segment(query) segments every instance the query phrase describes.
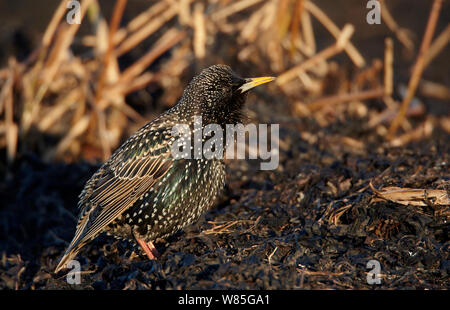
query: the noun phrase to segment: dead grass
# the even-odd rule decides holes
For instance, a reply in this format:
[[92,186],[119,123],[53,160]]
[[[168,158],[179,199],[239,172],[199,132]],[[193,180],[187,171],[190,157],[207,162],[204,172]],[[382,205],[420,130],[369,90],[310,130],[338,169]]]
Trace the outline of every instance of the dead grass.
[[[179,79],[193,59],[204,60],[221,33],[235,34],[239,61],[257,65],[265,61],[273,73],[278,75],[277,84],[282,92],[291,99],[292,114],[313,117],[325,127],[338,111],[347,109],[369,118],[369,127],[396,147],[430,135],[434,126],[440,126],[448,132],[450,127],[448,118],[436,119],[426,115],[424,123],[414,129],[408,121],[408,115],[426,112],[410,105],[417,88],[424,95],[448,99],[449,88],[434,81],[423,81],[421,75],[428,65],[446,46],[450,38],[449,26],[433,41],[434,30],[443,0],[435,0],[432,6],[426,31],[415,63],[410,82],[400,104],[392,97],[398,88],[394,83],[394,39],[386,38],[384,57],[369,64],[351,41],[352,35],[357,29],[350,23],[340,29],[324,11],[310,0],[173,1],[169,0],[158,1],[126,24],[121,23],[127,0],[117,0],[110,21],[106,21],[101,13],[102,9],[96,0],[82,0],[81,5],[82,23],[90,23],[93,32],[80,38],[78,32],[80,25],[66,23],[66,1],[61,1],[48,25],[38,48],[22,63],[11,56],[8,66],[0,70],[0,148],[5,149],[9,163],[13,162],[18,153],[30,150],[39,153],[48,160],[106,159],[120,143],[129,120],[141,125],[145,120],[125,100],[126,95],[144,88],[151,83],[158,83],[165,89],[180,88]],[[340,66],[329,58],[342,53],[349,57],[356,69],[356,79],[340,78],[335,93],[328,95],[323,91],[327,86],[327,77],[339,75]],[[382,0],[382,17],[394,36],[410,53],[414,53],[414,44],[409,30],[398,25],[387,4]],[[118,58],[129,52],[151,36],[157,38],[148,51],[122,71],[118,68]],[[315,18],[335,39],[335,43],[321,51],[317,50],[315,32],[312,22]],[[384,101],[386,108],[382,111],[368,110],[363,101],[377,98]],[[172,51],[157,72],[151,72],[146,69],[168,51]],[[91,50],[83,56],[73,52],[75,44]],[[168,105],[174,104],[178,96],[167,94]],[[50,142],[44,136],[54,137]],[[352,141],[359,145],[362,141]]]

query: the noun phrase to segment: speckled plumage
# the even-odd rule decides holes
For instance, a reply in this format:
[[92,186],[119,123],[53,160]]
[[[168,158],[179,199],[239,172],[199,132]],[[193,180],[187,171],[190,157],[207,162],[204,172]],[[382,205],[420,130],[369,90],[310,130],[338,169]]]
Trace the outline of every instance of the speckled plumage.
[[239,122],[241,118],[241,110],[246,100],[246,92],[238,89],[250,80],[238,77],[227,65],[215,65],[204,70],[189,83],[177,105],[144,126],[126,141],[101,167],[86,184],[81,194],[79,203],[80,213],[75,235],[55,271],[62,269],[78,252],[85,244],[103,232],[122,238],[148,242],[167,237],[195,221],[209,208],[213,205],[225,183],[225,167],[222,159],[174,159],[171,155],[171,146],[175,139],[171,134],[172,127],[177,124],[187,124],[193,129],[194,116],[202,116],[202,126],[213,123],[222,125]]

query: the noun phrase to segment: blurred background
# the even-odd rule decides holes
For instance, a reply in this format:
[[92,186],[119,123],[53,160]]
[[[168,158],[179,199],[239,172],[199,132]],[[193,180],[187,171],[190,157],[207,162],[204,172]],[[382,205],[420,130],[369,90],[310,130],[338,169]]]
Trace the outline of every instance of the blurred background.
[[[325,123],[326,114],[336,102],[351,102],[342,106],[369,117],[370,127],[384,138],[407,93],[408,81],[426,28],[432,1],[385,1],[381,24],[368,24],[366,17],[371,8],[366,8],[367,1],[306,1],[300,0],[248,1],[148,1],[134,0],[115,3],[110,1],[83,1],[81,26],[66,23],[67,2],[54,1],[3,1],[0,5],[1,19],[0,84],[3,93],[1,100],[0,146],[5,162],[24,152],[33,152],[46,159],[77,160],[81,157],[91,161],[105,160],[126,136],[149,120],[175,104],[187,82],[204,67],[217,63],[226,63],[242,76],[265,75],[280,76],[277,84],[271,87],[278,107],[288,108],[293,116],[313,116]],[[448,2],[443,2],[433,37],[440,35],[428,60],[417,92],[421,99],[411,98],[407,114],[448,114],[449,55]],[[348,41],[340,48],[334,43],[347,25],[343,39]],[[415,127],[403,118],[399,124],[402,129]],[[391,141],[399,130],[392,128],[389,137]],[[447,118],[441,125],[448,131],[449,127]],[[368,98],[372,103],[359,104]],[[5,165],[0,170],[5,173]]]

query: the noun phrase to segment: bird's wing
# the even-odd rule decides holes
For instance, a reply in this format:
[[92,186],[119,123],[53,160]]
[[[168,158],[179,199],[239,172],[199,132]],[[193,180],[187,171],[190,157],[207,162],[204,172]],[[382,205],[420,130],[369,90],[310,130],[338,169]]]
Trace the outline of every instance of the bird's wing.
[[173,161],[166,156],[142,157],[131,158],[122,166],[114,171],[110,170],[96,181],[96,185],[88,197],[82,197],[81,202],[86,206],[82,212],[74,239],[82,234],[85,241],[95,237],[105,227],[109,224],[135,202],[136,200],[149,191],[159,178],[165,174]]
[[79,205],[81,209],[75,235],[66,251],[57,268],[57,270],[61,269],[70,258],[74,257],[80,248],[88,241],[92,239],[143,195],[168,171],[174,161],[168,152],[161,149],[169,147],[166,145],[150,152],[145,152],[141,149],[136,150],[130,154],[130,152],[121,152],[114,154],[110,161],[101,168],[92,177],[87,183],[80,197]]

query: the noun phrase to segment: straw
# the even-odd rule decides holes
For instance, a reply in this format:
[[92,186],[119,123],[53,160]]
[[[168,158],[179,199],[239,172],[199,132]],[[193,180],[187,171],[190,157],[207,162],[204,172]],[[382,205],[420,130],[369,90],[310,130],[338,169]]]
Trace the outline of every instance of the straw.
[[391,125],[387,136],[388,140],[391,140],[395,134],[400,124],[401,124],[405,117],[406,112],[410,103],[413,98],[421,77],[423,71],[425,67],[425,57],[426,53],[429,48],[434,32],[442,5],[442,0],[434,0],[422,42],[418,57],[417,57],[410,80],[408,86],[408,90],[406,95],[402,102],[400,109],[396,117],[393,121]]

